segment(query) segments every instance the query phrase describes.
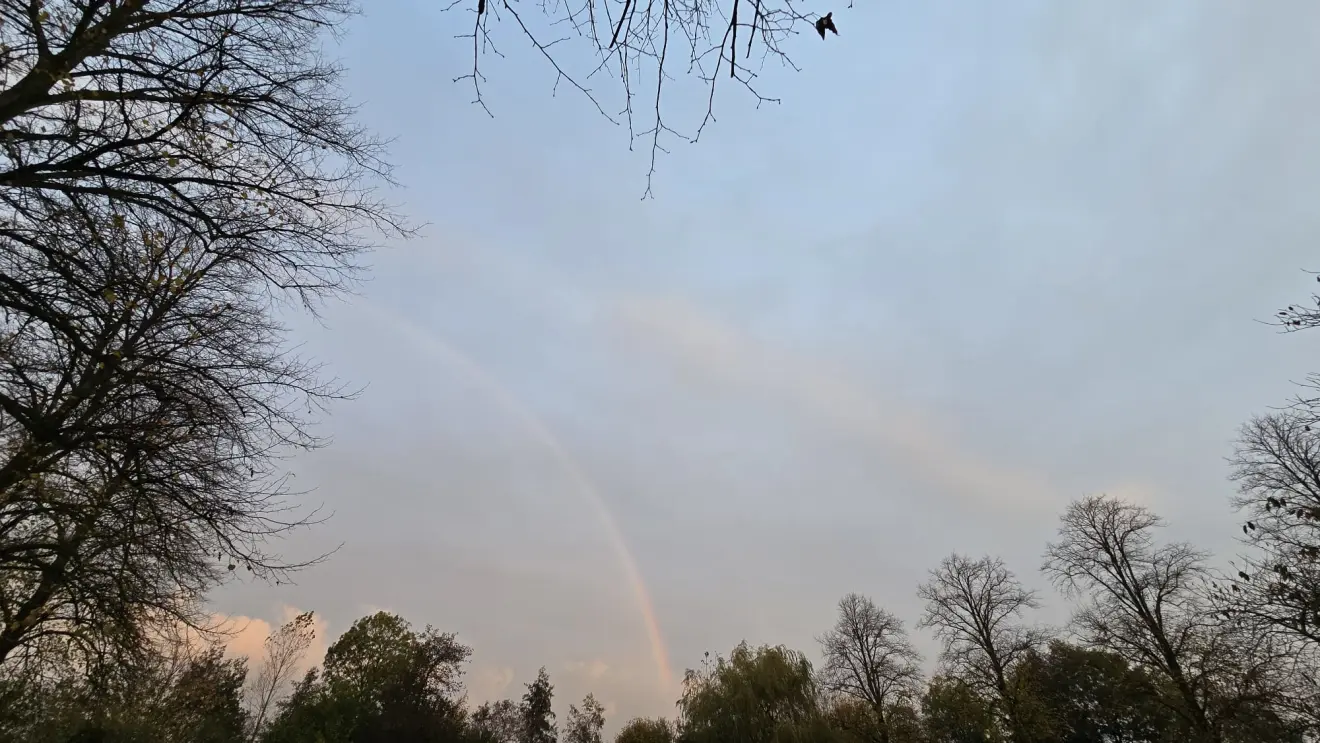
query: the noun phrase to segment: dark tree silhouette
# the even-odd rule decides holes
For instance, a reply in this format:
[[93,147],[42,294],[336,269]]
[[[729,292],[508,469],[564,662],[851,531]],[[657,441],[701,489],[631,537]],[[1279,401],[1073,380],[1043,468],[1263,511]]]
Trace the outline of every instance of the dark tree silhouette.
[[1016,690],[1009,683],[1011,672],[1027,655],[1044,641],[1043,633],[1022,623],[1022,613],[1039,605],[1035,593],[1025,588],[1001,560],[987,556],[977,560],[955,554],[945,559],[918,590],[918,596],[927,602],[925,613],[918,627],[933,629],[943,645],[942,661],[949,670],[978,692],[987,695],[993,700],[1010,731],[1016,731],[1018,723]]
[[1239,492],[1232,502],[1246,517],[1242,526],[1243,540],[1254,549],[1245,559],[1244,569],[1225,597],[1235,614],[1262,622],[1270,629],[1284,632],[1316,648],[1320,648],[1320,434],[1314,432],[1307,416],[1291,410],[1256,417],[1242,427],[1232,465]]
[[535,680],[527,685],[519,709],[521,722],[519,743],[554,743],[557,739],[557,728],[555,722],[555,714],[552,709],[553,695],[553,687],[545,668],[541,667]]
[[879,742],[889,743],[891,736],[888,715],[894,704],[912,702],[920,693],[921,674],[920,667],[921,658],[907,637],[902,621],[864,596],[852,593],[840,600],[836,625],[819,639],[824,660],[820,673],[823,687],[832,693],[847,696],[865,703],[875,718]]
[[1283,654],[1269,641],[1243,624],[1216,620],[1211,610],[1206,554],[1185,543],[1156,544],[1155,533],[1162,525],[1161,519],[1147,509],[1109,496],[1091,496],[1072,503],[1062,517],[1057,541],[1048,545],[1043,569],[1067,595],[1089,599],[1073,616],[1078,632],[1093,646],[1110,650],[1159,676],[1169,689],[1161,698],[1184,722],[1188,739],[1210,743],[1223,741],[1233,726],[1251,714],[1256,704],[1284,691]]
[[274,311],[282,301],[309,307],[351,285],[374,230],[406,231],[390,211],[371,195],[371,180],[388,179],[379,143],[358,128],[335,85],[339,70],[318,57],[316,41],[352,8],[340,0],[60,0],[0,3],[0,513],[0,659],[51,638],[74,643],[90,656],[139,646],[153,622],[200,623],[199,597],[238,568],[275,581],[307,561],[285,561],[267,551],[268,540],[311,519],[293,514],[277,458],[290,447],[318,447],[309,414],[344,391],[321,378],[317,367],[288,354]]
[[[757,104],[780,101],[762,93],[756,81],[769,60],[797,71],[786,49],[786,41],[800,33],[815,33],[816,24],[825,14],[810,11],[798,0],[575,0],[528,5],[516,0],[456,0],[447,7],[473,13],[472,32],[460,35],[472,43],[472,69],[454,81],[471,81],[477,103],[490,114],[483,95],[480,61],[484,52],[500,53],[495,43],[495,29],[501,20],[510,22],[556,73],[556,91],[561,81],[581,95],[609,122],[628,126],[631,141],[644,141],[651,155],[645,195],[650,195],[657,154],[666,151],[666,139],[695,142],[713,120],[717,85],[724,77],[750,92]],[[705,87],[705,111],[689,135],[670,126],[665,119],[665,89],[680,73],[696,77]],[[617,109],[605,103],[589,82],[599,76],[614,76],[622,92],[622,102]],[[578,70],[560,45],[574,39],[584,43],[587,62]],[[638,123],[638,111],[644,107],[645,124]]]

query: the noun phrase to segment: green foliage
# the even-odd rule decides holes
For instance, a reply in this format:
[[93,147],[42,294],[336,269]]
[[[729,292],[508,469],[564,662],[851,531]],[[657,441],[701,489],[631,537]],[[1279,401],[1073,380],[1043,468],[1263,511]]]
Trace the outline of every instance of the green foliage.
[[922,713],[929,743],[1000,743],[1004,740],[992,704],[982,697],[971,685],[959,679],[946,677],[937,677],[931,680],[921,702]]
[[1090,743],[1094,741],[1161,741],[1171,733],[1175,721],[1168,708],[1162,703],[1157,681],[1146,671],[1131,666],[1127,660],[1112,652],[1083,648],[1058,640],[1050,643],[1048,653],[1031,655],[1016,671],[1013,685],[1021,691],[1024,708],[1031,711],[1024,715],[1037,740],[1048,740],[1052,743]]
[[674,726],[669,720],[662,718],[634,718],[624,725],[615,738],[614,743],[674,743],[676,736]]
[[99,741],[103,743],[153,743],[160,740],[182,743],[237,743],[242,740],[248,719],[242,704],[242,689],[247,672],[244,659],[226,659],[217,647],[190,654],[183,648],[119,665],[112,673],[92,677],[26,680],[11,704],[0,710],[0,741],[8,743],[63,743],[73,741]]
[[827,722],[839,743],[924,743],[925,735],[923,721],[918,710],[907,702],[891,704],[886,708],[883,724],[871,705],[854,697],[842,696],[828,704],[825,713]]
[[581,709],[571,704],[565,724],[563,743],[602,743],[602,730],[605,724],[604,707],[591,693],[584,698]]
[[520,708],[521,731],[519,743],[556,743],[557,732],[554,721],[555,715],[552,709],[553,695],[553,686],[550,682],[547,670],[543,667],[538,670],[537,678],[531,683],[527,684]]
[[368,743],[376,741],[448,741],[460,738],[468,724],[457,698],[463,666],[472,650],[458,643],[453,634],[442,634],[430,627],[417,633],[399,616],[381,612],[359,620],[328,649],[321,674],[309,673],[283,704],[264,739],[268,743]]
[[471,719],[473,728],[485,739],[493,743],[516,743],[520,739],[522,727],[522,717],[518,705],[512,701],[505,699],[493,703],[489,702],[482,703],[474,712]]
[[908,703],[899,703],[889,707],[886,715],[888,727],[887,731],[890,743],[923,743],[926,739],[923,720],[918,709]]
[[828,725],[837,732],[840,740],[844,743],[866,743],[870,741],[879,741],[882,736],[882,728],[873,709],[870,705],[855,698],[847,696],[840,696],[826,705],[824,712]]
[[720,658],[706,664],[701,671],[688,670],[679,706],[682,716],[680,739],[686,743],[721,743],[735,741],[751,743],[820,740],[833,737],[822,711],[810,663],[802,654],[782,646],[751,648],[744,642],[735,647],[728,659]]

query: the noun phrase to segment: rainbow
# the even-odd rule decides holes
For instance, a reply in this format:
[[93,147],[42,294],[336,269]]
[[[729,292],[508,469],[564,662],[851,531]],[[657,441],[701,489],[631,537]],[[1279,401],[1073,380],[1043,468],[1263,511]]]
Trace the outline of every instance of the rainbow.
[[666,648],[650,595],[637,564],[611,511],[587,473],[541,418],[471,357],[403,315],[360,298],[355,305],[374,315],[395,331],[407,337],[416,347],[446,364],[488,395],[491,400],[549,453],[595,514],[622,568],[643,621],[651,655],[662,689],[669,692],[675,686]]

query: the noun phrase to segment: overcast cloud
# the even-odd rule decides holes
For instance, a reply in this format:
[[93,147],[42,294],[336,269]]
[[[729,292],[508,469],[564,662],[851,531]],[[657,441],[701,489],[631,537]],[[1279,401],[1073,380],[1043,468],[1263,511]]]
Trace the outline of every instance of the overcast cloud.
[[[277,624],[291,607],[318,611],[332,636],[377,607],[457,633],[476,650],[468,686],[474,699],[516,696],[544,663],[563,705],[593,690],[615,718],[671,713],[681,669],[744,638],[811,650],[843,592],[860,591],[915,623],[915,584],[948,552],[1000,554],[1032,586],[1057,514],[1071,497],[1106,491],[1147,503],[1171,520],[1171,532],[1228,555],[1234,547],[1224,460],[1239,423],[1290,395],[1289,382],[1320,366],[1315,336],[1280,336],[1256,321],[1311,291],[1320,213],[1320,4],[1298,1],[1166,0],[865,2],[834,12],[842,34],[823,43],[806,34],[790,43],[803,72],[767,70],[762,84],[784,103],[761,108],[729,86],[701,143],[660,159],[655,201],[644,201],[645,152],[629,153],[627,135],[563,89],[552,98],[553,74],[511,34],[488,72],[489,119],[457,77],[469,64],[465,16],[440,14],[431,0],[372,0],[339,50],[366,124],[390,137],[404,189],[392,195],[425,230],[418,240],[381,251],[362,297],[329,308],[323,327],[299,320],[297,338],[337,375],[367,389],[325,421],[335,445],[290,464],[334,518],[284,545],[296,555],[345,546],[293,586],[234,585],[215,595],[216,609]],[[673,673],[665,682],[629,559],[644,583]],[[1062,621],[1061,601],[1049,593],[1042,620]]]

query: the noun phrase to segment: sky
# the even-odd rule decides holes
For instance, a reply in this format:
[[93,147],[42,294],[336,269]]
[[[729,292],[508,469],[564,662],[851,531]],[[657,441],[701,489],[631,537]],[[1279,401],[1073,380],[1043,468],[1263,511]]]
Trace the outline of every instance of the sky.
[[[814,637],[830,627],[839,597],[856,590],[914,624],[922,612],[914,587],[950,552],[999,555],[1045,603],[1033,621],[1063,623],[1069,609],[1038,574],[1042,554],[1068,501],[1090,493],[1120,494],[1165,516],[1170,539],[1188,539],[1228,559],[1237,547],[1226,464],[1237,425],[1294,394],[1292,383],[1316,368],[1316,337],[1280,334],[1260,321],[1312,292],[1320,214],[1320,6],[1304,1],[1166,0],[865,1],[833,9],[839,36],[800,35],[784,43],[801,71],[767,65],[757,84],[782,103],[762,105],[731,84],[717,89],[716,120],[695,145],[678,143],[658,159],[653,199],[643,201],[649,153],[564,86],[508,19],[494,28],[502,57],[484,58],[486,112],[473,104],[469,70],[471,10],[443,12],[433,0],[372,0],[335,49],[362,123],[389,139],[400,188],[387,193],[422,230],[416,239],[384,245],[357,296],[328,306],[321,324],[294,317],[294,339],[339,378],[364,389],[357,400],[336,406],[319,428],[334,444],[288,461],[297,483],[333,517],[279,545],[294,558],[343,547],[288,587],[236,582],[213,595],[216,611],[249,622],[245,648],[295,610],[314,610],[330,639],[363,614],[384,609],[453,633],[476,649],[467,683],[471,700],[517,698],[542,664],[552,675],[560,710],[591,691],[607,705],[611,731],[632,715],[672,715],[682,670],[739,642],[785,644],[816,656]],[[690,132],[701,119],[702,83],[678,75],[669,87],[668,123]],[[600,79],[595,91],[617,101],[618,84]],[[920,631],[913,638],[933,660],[935,641]]]

